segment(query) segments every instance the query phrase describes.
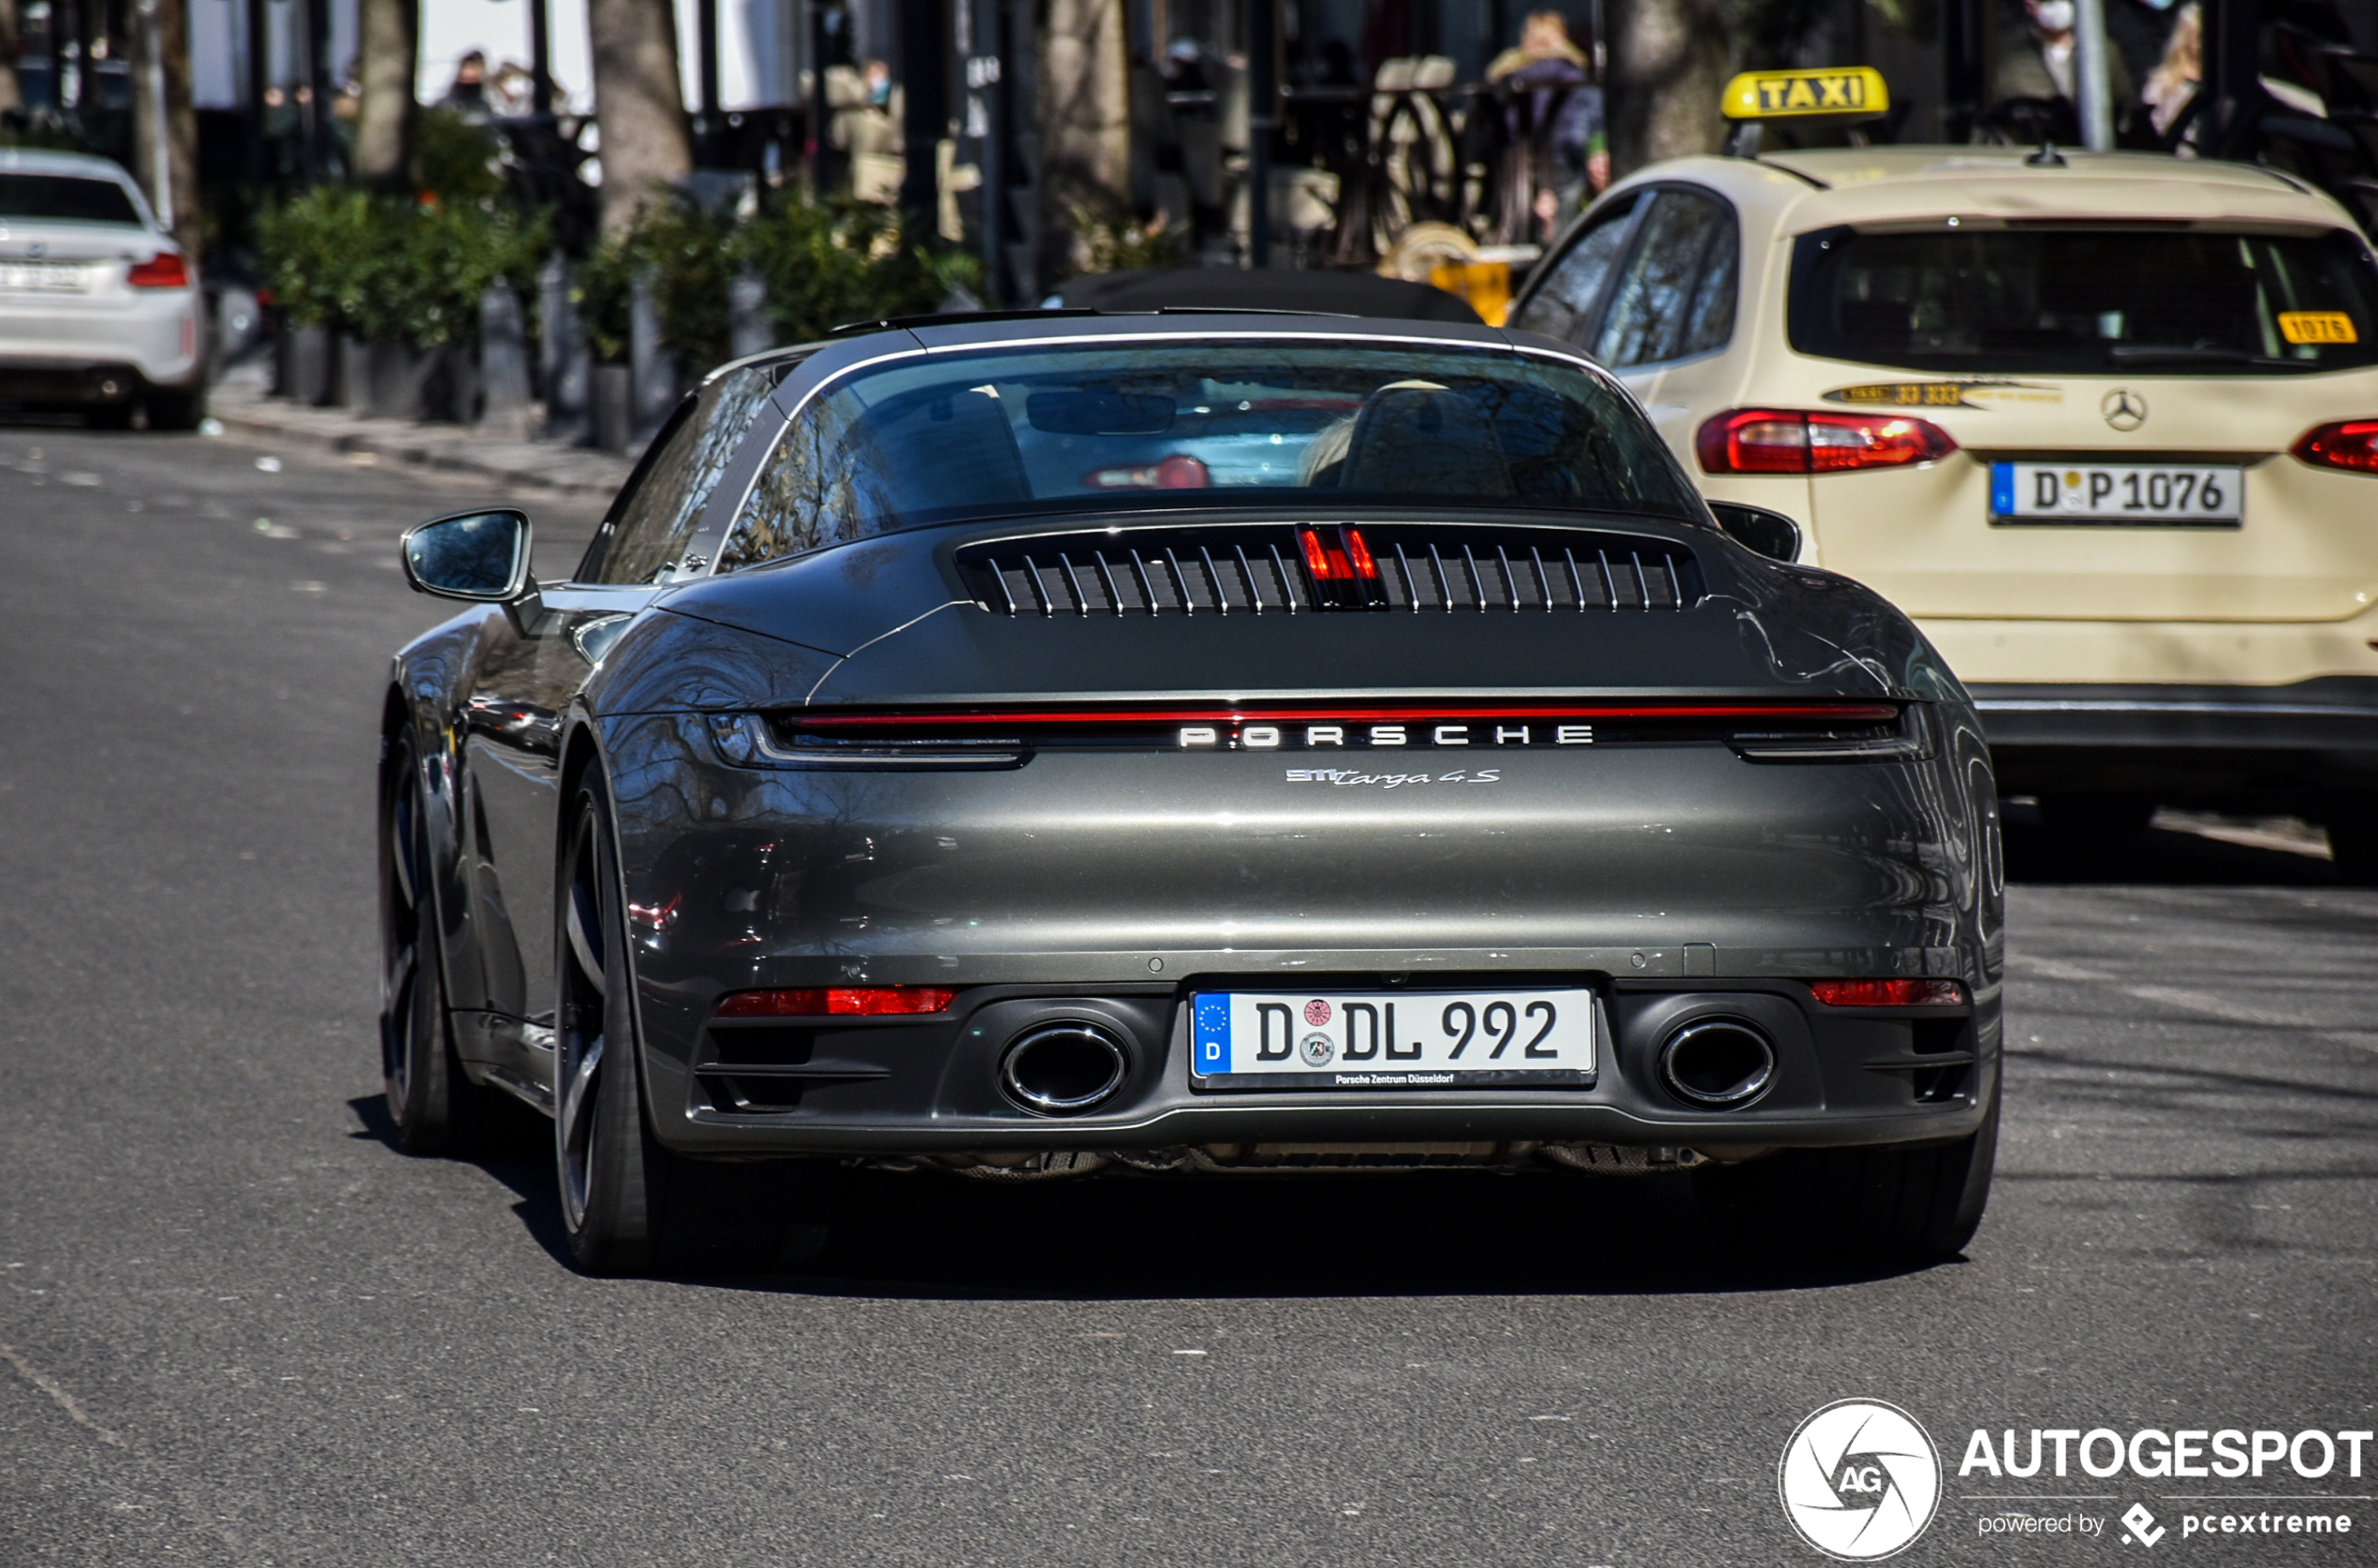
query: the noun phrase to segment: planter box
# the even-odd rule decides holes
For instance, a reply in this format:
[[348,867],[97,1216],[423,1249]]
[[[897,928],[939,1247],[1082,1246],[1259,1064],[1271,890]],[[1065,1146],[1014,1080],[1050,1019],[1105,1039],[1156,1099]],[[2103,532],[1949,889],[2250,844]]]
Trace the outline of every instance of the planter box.
[[374,343],[367,347],[366,401],[361,412],[382,418],[414,419],[421,415],[428,380],[436,367],[437,354],[404,344]]
[[359,413],[366,411],[370,405],[369,374],[370,346],[364,339],[352,333],[339,338],[334,394],[335,404]]
[[629,365],[599,363],[594,366],[591,380],[592,420],[594,445],[603,449],[617,452],[628,452],[633,439],[634,413],[633,405],[634,379]]
[[331,403],[336,388],[336,339],[330,330],[321,327],[294,327],[284,325],[276,347],[276,392],[303,406],[323,406]]

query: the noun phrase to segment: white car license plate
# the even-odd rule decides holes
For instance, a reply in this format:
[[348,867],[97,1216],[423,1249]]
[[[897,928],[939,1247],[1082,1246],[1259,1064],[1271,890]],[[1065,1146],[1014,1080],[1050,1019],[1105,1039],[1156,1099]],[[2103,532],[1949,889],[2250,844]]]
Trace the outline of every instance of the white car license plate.
[[1472,992],[1334,993],[1270,992],[1199,993],[1193,998],[1192,1072],[1199,1087],[1352,1089],[1431,1089],[1487,1085],[1521,1086],[1591,1085],[1598,1054],[1595,993],[1579,989]]
[[2237,526],[2242,521],[2243,469],[2236,466],[2150,466],[2002,462],[1991,467],[1991,514],[1993,522]]
[[89,269],[80,264],[24,262],[0,263],[0,290],[51,293],[69,292],[87,292],[89,287]]

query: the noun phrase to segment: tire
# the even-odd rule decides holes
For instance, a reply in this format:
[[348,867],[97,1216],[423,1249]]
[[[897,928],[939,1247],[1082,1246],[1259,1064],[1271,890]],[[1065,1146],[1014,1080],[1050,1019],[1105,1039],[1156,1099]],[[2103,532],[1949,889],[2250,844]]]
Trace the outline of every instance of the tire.
[[1788,1150],[1742,1165],[1705,1166],[1695,1172],[1695,1199],[1708,1227],[1733,1249],[1780,1258],[1839,1261],[1932,1261],[1958,1255],[1978,1229],[1991,1185],[2000,1113],[1996,1098],[1977,1132],[1952,1143],[1918,1146],[1881,1146]]
[[2152,797],[2127,793],[2047,795],[2040,799],[2039,809],[2044,822],[2053,831],[2079,836],[2114,837],[2137,835],[2147,829],[2158,807]]
[[592,775],[575,793],[557,901],[554,1151],[565,1234],[578,1267],[594,1274],[769,1272],[796,1269],[815,1261],[824,1248],[837,1168],[829,1161],[703,1162],[674,1155],[653,1136],[646,1110],[631,981],[624,961],[627,942],[608,796]]
[[409,738],[397,740],[383,792],[380,868],[383,979],[380,1030],[384,1083],[397,1146],[411,1155],[427,1156],[472,1152],[485,1141],[492,1110],[492,1092],[470,1082],[455,1051],[443,986],[443,956],[416,754]]
[[189,389],[153,389],[144,395],[148,427],[151,432],[196,430],[205,417],[207,402],[205,390],[201,388]]

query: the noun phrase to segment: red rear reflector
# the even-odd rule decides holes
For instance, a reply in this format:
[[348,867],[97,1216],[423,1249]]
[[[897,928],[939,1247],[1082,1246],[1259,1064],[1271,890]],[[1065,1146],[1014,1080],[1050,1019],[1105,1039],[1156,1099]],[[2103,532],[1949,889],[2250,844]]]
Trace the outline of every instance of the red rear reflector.
[[942,1013],[957,994],[954,989],[920,987],[867,987],[859,988],[810,988],[747,991],[729,994],[716,1007],[714,1017],[729,1018],[800,1016],[879,1016]]
[[2378,475],[2378,419],[2358,419],[2326,424],[2308,432],[2292,447],[2293,456],[2309,464]]
[[1702,424],[1695,436],[1696,452],[1704,471],[1714,473],[1821,473],[1898,466],[1937,461],[1959,449],[1948,433],[1928,421],[1894,414],[1763,409],[1739,409],[1715,416]]
[[1829,1006],[1899,1006],[1960,1004],[1963,999],[1961,987],[1958,981],[1940,979],[1856,979],[1810,981],[1810,989],[1817,1001]]
[[130,286],[141,288],[183,288],[189,286],[188,271],[183,257],[177,254],[164,253],[143,261],[133,263],[126,279]]

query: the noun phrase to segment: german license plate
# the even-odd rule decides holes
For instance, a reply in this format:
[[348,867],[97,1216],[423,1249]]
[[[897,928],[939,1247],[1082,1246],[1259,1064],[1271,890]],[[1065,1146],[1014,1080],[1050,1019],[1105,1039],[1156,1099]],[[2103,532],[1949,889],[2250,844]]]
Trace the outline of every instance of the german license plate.
[[2165,466],[1996,462],[1991,467],[1991,520],[2001,524],[2051,523],[2238,526],[2242,520],[2244,469],[2234,466],[2189,465]]
[[89,286],[88,268],[79,264],[26,262],[0,263],[0,289],[22,292],[87,292]]
[[1594,992],[1581,989],[1469,992],[1337,993],[1258,992],[1198,993],[1193,999],[1192,1074],[1197,1087],[1344,1090],[1435,1089],[1487,1085],[1542,1087],[1593,1083],[1598,1045]]

